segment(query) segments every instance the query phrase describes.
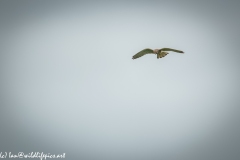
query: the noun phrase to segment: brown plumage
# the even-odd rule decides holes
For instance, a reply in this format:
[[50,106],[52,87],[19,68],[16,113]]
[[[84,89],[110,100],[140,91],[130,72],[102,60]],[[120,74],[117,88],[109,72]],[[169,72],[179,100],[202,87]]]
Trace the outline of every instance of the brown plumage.
[[152,50],[152,49],[147,48],[145,49],[144,49],[139,52],[132,57],[132,59],[136,59],[141,57],[147,54],[157,54],[157,58],[159,58],[157,59],[165,57],[165,56],[169,53],[164,51],[171,51],[179,53],[184,53],[183,51],[179,50],[177,50],[169,48],[156,49]]

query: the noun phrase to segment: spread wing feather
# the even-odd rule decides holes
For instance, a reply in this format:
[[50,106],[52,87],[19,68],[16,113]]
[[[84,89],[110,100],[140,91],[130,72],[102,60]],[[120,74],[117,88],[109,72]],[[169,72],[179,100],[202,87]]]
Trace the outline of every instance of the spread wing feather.
[[145,55],[146,54],[154,54],[152,49],[147,48],[145,49],[144,49],[139,52],[132,57],[132,59],[136,59]]
[[183,51],[169,48],[162,48],[161,51],[171,51],[181,53],[185,53]]

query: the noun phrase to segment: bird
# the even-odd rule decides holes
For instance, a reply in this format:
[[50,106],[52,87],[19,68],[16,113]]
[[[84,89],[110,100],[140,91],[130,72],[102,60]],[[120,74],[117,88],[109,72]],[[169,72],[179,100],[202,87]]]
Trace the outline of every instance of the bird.
[[169,48],[155,49],[154,50],[149,48],[145,48],[147,49],[144,49],[137,53],[132,57],[132,59],[136,59],[141,57],[147,54],[155,54],[157,55],[157,59],[165,57],[165,56],[170,53],[164,51],[171,51],[179,53],[184,53],[183,51]]

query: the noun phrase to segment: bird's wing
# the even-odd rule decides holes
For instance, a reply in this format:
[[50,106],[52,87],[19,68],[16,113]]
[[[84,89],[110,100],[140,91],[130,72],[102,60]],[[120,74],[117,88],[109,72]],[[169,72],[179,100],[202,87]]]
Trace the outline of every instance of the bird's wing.
[[161,51],[171,51],[181,53],[185,53],[183,51],[179,50],[177,50],[169,48],[162,48]]
[[161,58],[164,57],[169,53],[167,52],[161,52],[157,54],[157,58]]
[[145,49],[144,49],[139,52],[132,57],[132,59],[136,59],[143,56],[143,55],[153,53],[153,50],[148,48],[147,48]]

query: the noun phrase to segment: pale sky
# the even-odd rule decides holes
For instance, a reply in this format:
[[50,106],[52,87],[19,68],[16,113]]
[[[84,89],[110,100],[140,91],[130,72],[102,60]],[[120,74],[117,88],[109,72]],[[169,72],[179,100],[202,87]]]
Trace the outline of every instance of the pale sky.
[[[240,114],[239,59],[239,53],[240,3],[236,1],[216,2],[200,1],[196,2],[180,1],[114,1],[110,2],[78,1],[0,1],[0,20],[3,22],[0,27],[1,75],[1,131],[1,152],[42,152],[56,154],[66,153],[66,159],[119,159],[123,160],[142,159],[180,160],[185,159],[210,159],[214,160],[225,159],[236,160],[240,158],[240,136],[239,118]],[[162,48],[167,47],[182,50],[186,53],[182,54],[172,52],[162,59],[157,59],[155,55],[148,55],[132,61],[132,55],[145,48]]]

